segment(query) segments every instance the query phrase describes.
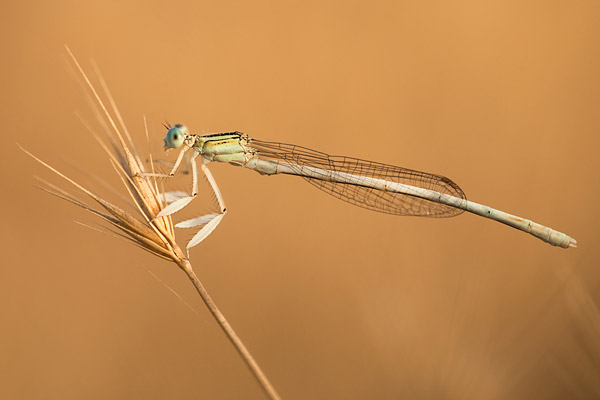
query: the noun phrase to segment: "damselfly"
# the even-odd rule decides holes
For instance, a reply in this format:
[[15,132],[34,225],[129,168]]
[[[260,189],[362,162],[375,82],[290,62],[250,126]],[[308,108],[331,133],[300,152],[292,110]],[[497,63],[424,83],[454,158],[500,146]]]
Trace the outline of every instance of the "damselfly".
[[459,215],[465,211],[495,220],[530,234],[552,245],[565,248],[576,247],[576,240],[562,233],[537,223],[468,200],[458,185],[444,176],[348,157],[332,156],[300,146],[256,140],[240,132],[199,135],[190,134],[186,126],[178,123],[168,130],[164,142],[165,150],[182,148],[170,174],[146,174],[153,176],[174,176],[185,154],[191,149],[193,179],[192,196],[185,193],[170,193],[168,197],[170,204],[159,213],[158,217],[170,215],[184,208],[198,194],[198,178],[195,160],[200,155],[200,168],[207,178],[216,196],[221,212],[183,221],[175,226],[183,228],[205,225],[187,245],[188,249],[203,241],[219,224],[226,212],[226,207],[215,180],[206,166],[209,162],[225,162],[254,170],[265,175],[286,174],[300,176],[318,188],[338,198],[355,205],[379,212],[405,216],[448,217]]

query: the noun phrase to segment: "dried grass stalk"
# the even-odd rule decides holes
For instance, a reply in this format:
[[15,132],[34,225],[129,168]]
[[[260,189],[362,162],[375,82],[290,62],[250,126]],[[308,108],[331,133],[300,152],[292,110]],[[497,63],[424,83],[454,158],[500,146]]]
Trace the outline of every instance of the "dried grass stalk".
[[159,190],[155,181],[144,175],[145,169],[135,149],[133,142],[111,97],[101,76],[97,73],[113,112],[121,126],[117,126],[113,117],[76,59],[68,47],[66,49],[86,89],[87,93],[98,108],[97,113],[105,129],[107,144],[91,130],[109,156],[128,193],[129,197],[139,212],[139,216],[134,215],[113,204],[97,195],[21,147],[24,152],[61,177],[92,199],[101,208],[95,208],[78,199],[70,193],[41,179],[42,189],[60,198],[70,202],[100,217],[120,232],[119,236],[126,238],[139,247],[158,257],[174,262],[189,278],[216,321],[239,353],[269,398],[274,399],[280,398],[268,379],[219,309],[194,271],[188,258],[176,241],[173,223],[170,216],[155,218],[165,206],[164,196]]

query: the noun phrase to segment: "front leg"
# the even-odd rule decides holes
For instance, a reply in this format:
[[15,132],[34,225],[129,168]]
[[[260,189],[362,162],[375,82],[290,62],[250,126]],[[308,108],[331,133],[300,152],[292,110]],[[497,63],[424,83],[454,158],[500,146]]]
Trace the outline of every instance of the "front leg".
[[[192,195],[190,196],[181,198],[173,202],[159,212],[156,218],[158,218],[170,215],[182,209],[186,206],[197,196],[198,190],[198,183],[197,168],[195,160],[199,154],[198,152],[194,152],[191,158],[192,170],[193,174],[192,191]],[[173,176],[179,165],[182,159],[185,152],[182,150],[169,176]]]
[[181,150],[175,163],[170,173],[169,174],[149,173],[144,173],[140,174],[141,176],[156,177],[173,177],[177,170],[185,154],[190,148],[191,147],[187,145],[186,144],[182,150]]

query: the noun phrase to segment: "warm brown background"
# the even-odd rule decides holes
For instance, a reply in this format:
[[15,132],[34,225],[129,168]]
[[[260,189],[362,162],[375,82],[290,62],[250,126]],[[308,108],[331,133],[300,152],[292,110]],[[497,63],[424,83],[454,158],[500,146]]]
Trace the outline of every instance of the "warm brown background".
[[[191,254],[197,272],[285,399],[452,399],[592,398],[600,396],[600,253],[599,248],[600,6],[593,0],[568,3],[542,1],[370,2],[131,2],[105,1],[83,6],[76,1],[18,3],[4,1],[1,10],[2,78],[0,174],[3,181],[0,286],[0,399],[262,399],[261,392],[184,277],[174,266],[72,221],[96,222],[91,216],[34,188],[33,174],[63,183],[19,151],[15,142],[94,187],[81,169],[119,186],[108,161],[75,114],[89,120],[93,115],[66,66],[63,45],[68,43],[90,73],[96,60],[137,140],[143,141],[142,115],[147,115],[156,156],[161,157],[162,121],[185,122],[197,133],[241,130],[261,139],[296,143],[335,154],[343,154],[444,174],[459,183],[470,199],[550,225],[579,239],[579,249],[561,250],[505,226],[470,215],[444,220],[393,217],[355,208],[290,177],[267,177],[225,165],[211,165],[230,209],[220,228]],[[194,215],[216,210],[208,194],[185,211]],[[174,187],[188,188],[185,176]],[[180,232],[183,243],[192,233]]]

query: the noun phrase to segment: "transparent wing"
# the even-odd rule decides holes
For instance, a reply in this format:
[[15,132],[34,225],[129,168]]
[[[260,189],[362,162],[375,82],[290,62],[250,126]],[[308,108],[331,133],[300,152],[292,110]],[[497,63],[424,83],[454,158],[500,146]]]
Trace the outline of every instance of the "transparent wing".
[[[466,200],[465,194],[456,183],[443,176],[408,169],[344,156],[332,156],[300,146],[274,142],[267,142],[249,138],[249,144],[260,158],[285,161],[298,167],[298,175],[302,175],[302,166],[308,166],[366,177],[377,178],[427,189],[446,194]],[[463,210],[417,197],[404,194],[380,190],[359,185],[334,182],[303,176],[307,181],[318,188],[335,197],[357,206],[384,213],[406,216],[449,217],[461,214]]]

